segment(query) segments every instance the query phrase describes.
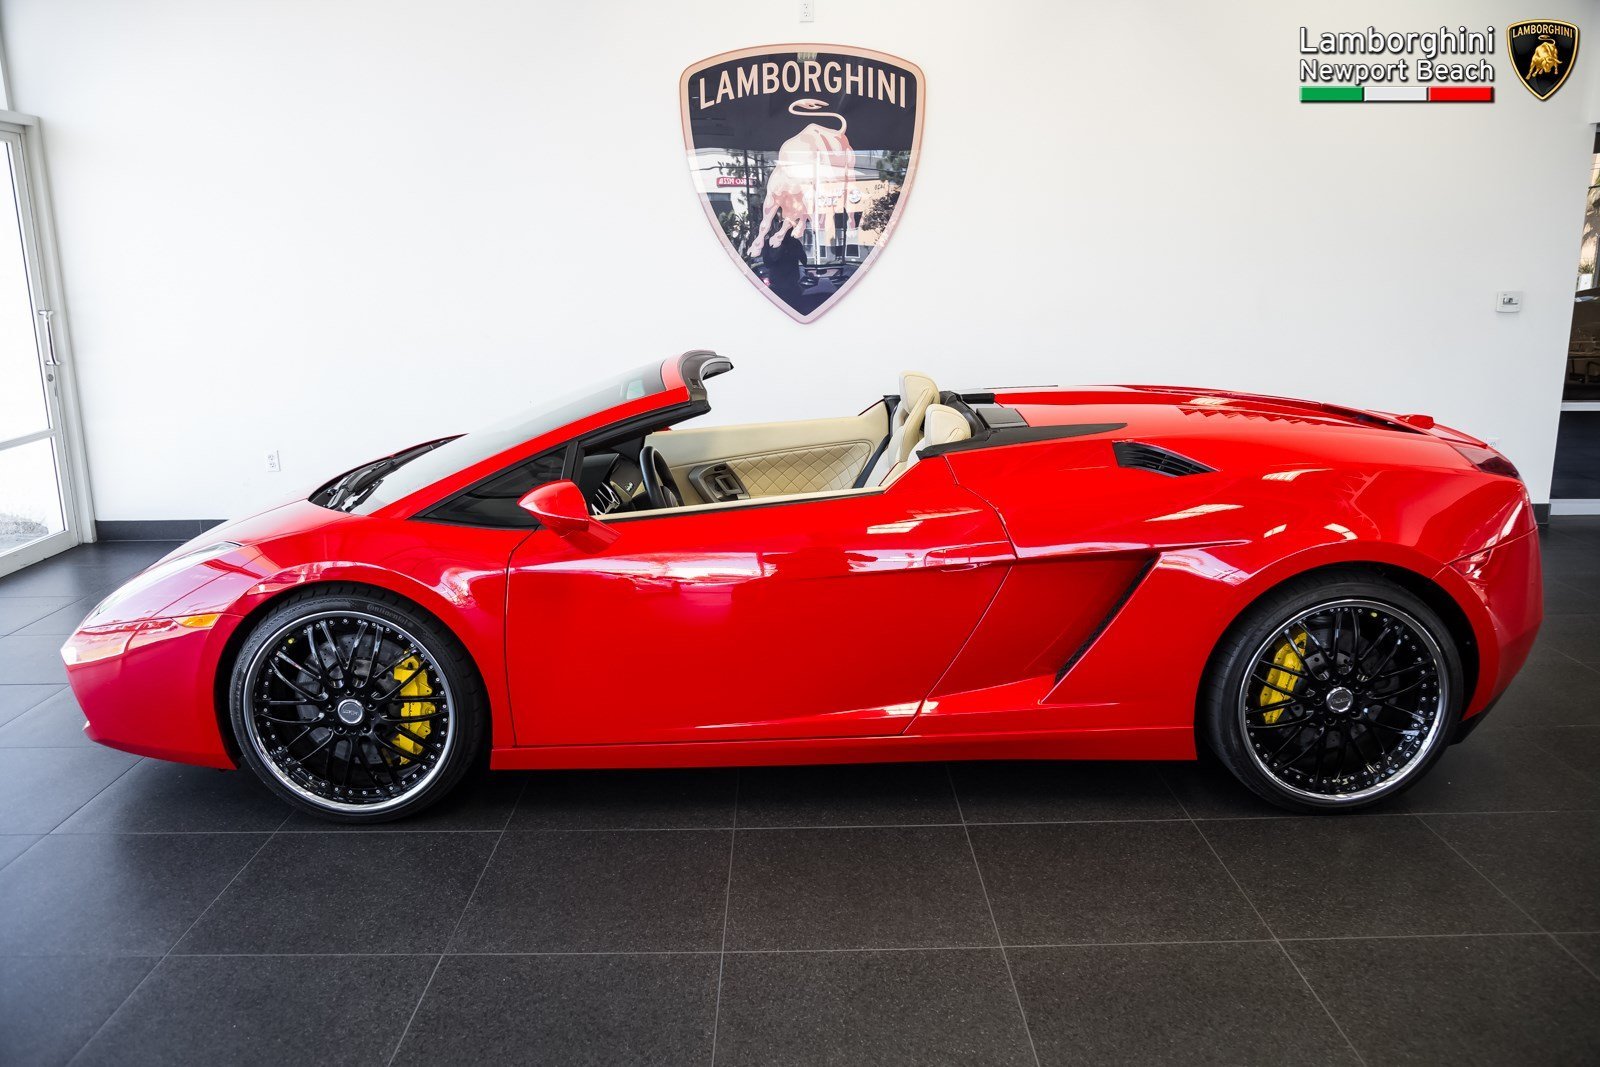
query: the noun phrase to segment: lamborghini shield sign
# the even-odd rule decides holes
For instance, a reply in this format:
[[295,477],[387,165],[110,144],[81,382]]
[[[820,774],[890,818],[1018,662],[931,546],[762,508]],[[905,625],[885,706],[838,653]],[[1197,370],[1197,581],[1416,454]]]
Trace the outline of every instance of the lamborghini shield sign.
[[681,78],[680,100],[688,159],[698,196],[716,236],[747,278],[782,310],[800,323],[813,321],[848,291],[881,254],[904,207],[917,164],[925,84],[920,68],[902,59],[869,50],[833,45],[791,45],[748,49],[714,56],[688,68]]
[[1529,91],[1541,100],[1546,100],[1562,87],[1577,59],[1579,28],[1571,23],[1552,20],[1529,20],[1511,24],[1507,29],[1508,53],[1515,73]]

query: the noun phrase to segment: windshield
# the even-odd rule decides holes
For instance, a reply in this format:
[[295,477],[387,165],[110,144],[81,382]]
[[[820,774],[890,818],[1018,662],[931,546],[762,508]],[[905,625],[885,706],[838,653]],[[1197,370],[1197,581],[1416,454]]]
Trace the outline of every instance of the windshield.
[[[343,494],[338,508],[358,514],[369,514],[470,466],[577,420],[634,399],[665,390],[659,362],[629,371],[601,384],[522,411],[489,426],[424,450],[413,450],[357,469],[338,481],[355,478]],[[313,497],[314,501],[330,507],[332,503]]]

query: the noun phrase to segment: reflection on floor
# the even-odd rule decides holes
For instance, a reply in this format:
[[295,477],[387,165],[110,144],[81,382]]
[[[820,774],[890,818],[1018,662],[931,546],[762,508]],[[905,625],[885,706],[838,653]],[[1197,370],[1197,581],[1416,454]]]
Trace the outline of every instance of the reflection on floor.
[[490,776],[425,818],[385,830],[345,831],[293,816],[249,777],[136,759],[84,742],[56,652],[63,636],[100,596],[169,546],[128,543],[86,547],[0,581],[0,1043],[0,1063],[283,1062],[815,1063],[1316,1062],[1593,1063],[1600,1031],[1600,522],[1558,519],[1545,537],[1549,617],[1532,662],[1488,722],[1399,803],[1372,815],[1297,819],[1257,802],[1211,765],[993,764]]

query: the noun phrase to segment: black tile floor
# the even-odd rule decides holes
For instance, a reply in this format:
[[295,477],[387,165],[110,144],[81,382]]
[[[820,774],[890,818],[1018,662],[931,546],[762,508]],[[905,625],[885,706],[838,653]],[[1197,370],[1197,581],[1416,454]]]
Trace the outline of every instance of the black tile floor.
[[1600,1050],[1600,521],[1561,519],[1544,536],[1549,617],[1531,663],[1486,724],[1408,795],[1373,815],[1298,819],[1256,801],[1211,764],[991,764],[489,775],[422,819],[367,831],[335,828],[290,813],[251,778],[133,758],[85,742],[56,649],[96,599],[170,547],[152,542],[87,545],[0,582],[0,1063],[392,1063],[487,1062],[700,1064],[1089,1063],[1595,1063]]

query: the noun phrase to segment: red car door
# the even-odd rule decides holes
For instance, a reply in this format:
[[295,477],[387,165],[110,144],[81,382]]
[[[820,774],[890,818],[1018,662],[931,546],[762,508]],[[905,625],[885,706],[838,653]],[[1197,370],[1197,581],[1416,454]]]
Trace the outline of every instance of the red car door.
[[611,520],[619,536],[610,546],[582,548],[546,528],[533,532],[513,554],[508,577],[507,662],[518,745],[573,745],[900,734],[964,642],[997,589],[1013,553],[998,518],[988,504],[956,484],[945,461],[919,462],[884,492],[640,514]]

